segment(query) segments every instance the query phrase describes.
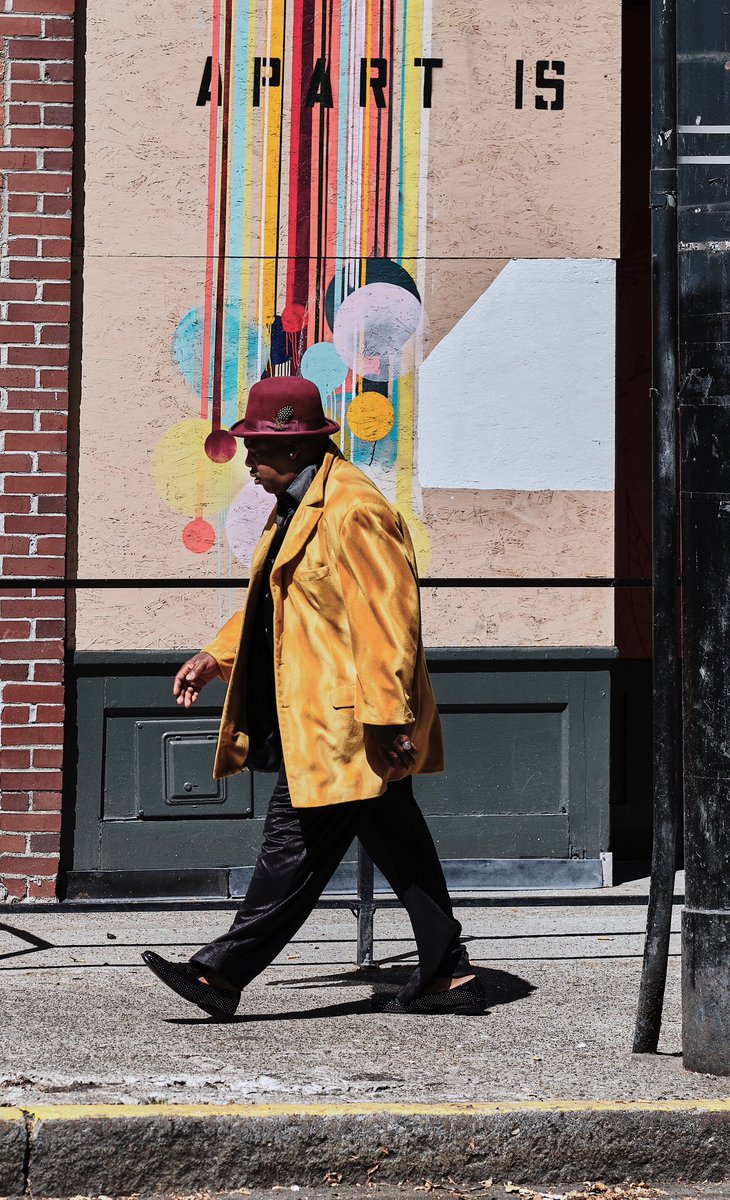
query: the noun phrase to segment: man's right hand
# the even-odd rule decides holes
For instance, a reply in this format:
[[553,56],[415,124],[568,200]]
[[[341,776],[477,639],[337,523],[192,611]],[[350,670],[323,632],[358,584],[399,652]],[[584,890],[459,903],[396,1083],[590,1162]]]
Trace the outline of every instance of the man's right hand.
[[220,676],[217,660],[207,652],[201,651],[186,662],[176,674],[173,687],[173,693],[177,699],[177,704],[189,708],[195,703],[204,687],[215,678]]

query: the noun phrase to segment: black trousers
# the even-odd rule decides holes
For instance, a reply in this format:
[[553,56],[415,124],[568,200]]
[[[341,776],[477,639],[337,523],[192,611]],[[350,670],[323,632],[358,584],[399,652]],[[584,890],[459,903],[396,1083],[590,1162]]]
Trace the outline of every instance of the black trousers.
[[429,829],[413,795],[411,777],[389,784],[382,797],[310,809],[292,807],[285,771],[282,766],[265,821],[262,847],[242,906],[228,931],[201,949],[189,960],[198,967],[220,971],[229,981],[243,988],[273,961],[307,919],[354,837],[358,838],[410,915],[418,953],[418,967],[399,995],[404,1001],[414,998],[435,977],[469,973],[468,955],[460,940],[461,926],[454,916],[441,865]]

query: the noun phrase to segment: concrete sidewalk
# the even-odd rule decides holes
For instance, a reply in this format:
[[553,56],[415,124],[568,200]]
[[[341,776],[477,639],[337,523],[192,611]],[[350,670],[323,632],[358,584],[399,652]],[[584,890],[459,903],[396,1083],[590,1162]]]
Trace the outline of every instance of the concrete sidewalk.
[[[187,1174],[163,1180],[164,1185],[225,1188],[292,1182],[314,1185],[325,1162],[352,1163],[355,1127],[374,1154],[380,1144],[391,1147],[379,1170],[406,1179],[409,1160],[419,1177],[447,1168],[455,1153],[480,1178],[510,1170],[512,1178],[578,1180],[604,1156],[604,1166],[668,1178],[722,1178],[730,1161],[730,1080],[684,1072],[680,1058],[679,911],[677,907],[661,1051],[658,1056],[633,1056],[631,1046],[643,942],[647,883],[641,880],[602,892],[493,895],[455,899],[469,949],[490,997],[490,1009],[483,1018],[392,1017],[369,1010],[372,988],[398,985],[412,969],[414,953],[407,916],[397,907],[380,908],[375,918],[377,970],[359,972],[354,965],[356,921],[347,909],[320,908],[274,965],[246,990],[235,1023],[216,1024],[166,991],[139,962],[145,946],[179,959],[227,927],[232,913],[218,908],[117,911],[5,909],[0,912],[0,1100],[6,1107],[5,1136],[46,1147],[47,1165],[70,1137],[84,1177],[73,1176],[73,1191],[118,1194],[124,1163],[112,1170],[104,1142],[160,1145],[161,1127],[190,1149],[178,1162]],[[233,1139],[253,1174],[228,1178],[221,1159],[215,1185],[202,1183],[194,1173],[232,1121],[238,1131]],[[37,1195],[61,1194],[58,1173],[33,1155]],[[56,1108],[89,1104],[158,1106],[141,1110]],[[160,1103],[241,1107],[162,1110]],[[354,1174],[373,1167],[359,1158]],[[269,1155],[254,1153],[262,1138]],[[143,1119],[155,1127],[143,1138]]]

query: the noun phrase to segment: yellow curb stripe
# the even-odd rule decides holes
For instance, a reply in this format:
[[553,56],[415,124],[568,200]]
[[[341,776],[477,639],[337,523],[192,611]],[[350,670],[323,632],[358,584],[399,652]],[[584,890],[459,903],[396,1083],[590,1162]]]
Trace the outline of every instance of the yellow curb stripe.
[[[86,1119],[170,1117],[203,1118],[217,1116],[257,1118],[296,1117],[340,1117],[378,1115],[409,1116],[490,1116],[505,1113],[511,1114],[548,1113],[625,1113],[638,1112],[671,1113],[709,1112],[730,1113],[730,1097],[725,1099],[648,1100],[571,1100],[567,1099],[481,1102],[415,1103],[390,1103],[368,1102],[304,1104],[289,1103],[267,1104],[98,1104],[30,1106],[22,1111],[35,1120],[52,1121]],[[20,1110],[0,1110],[21,1115]]]
[[21,1109],[10,1107],[0,1107],[0,1120],[7,1121],[11,1121],[24,1120],[24,1114]]

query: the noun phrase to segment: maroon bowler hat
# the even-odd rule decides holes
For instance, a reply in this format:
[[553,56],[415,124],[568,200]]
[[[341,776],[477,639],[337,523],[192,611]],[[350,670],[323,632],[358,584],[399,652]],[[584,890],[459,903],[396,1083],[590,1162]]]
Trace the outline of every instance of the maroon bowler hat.
[[273,376],[262,379],[250,388],[245,417],[231,426],[231,433],[240,438],[256,438],[322,436],[338,432],[340,425],[327,419],[323,409],[320,393],[316,385],[303,377]]

